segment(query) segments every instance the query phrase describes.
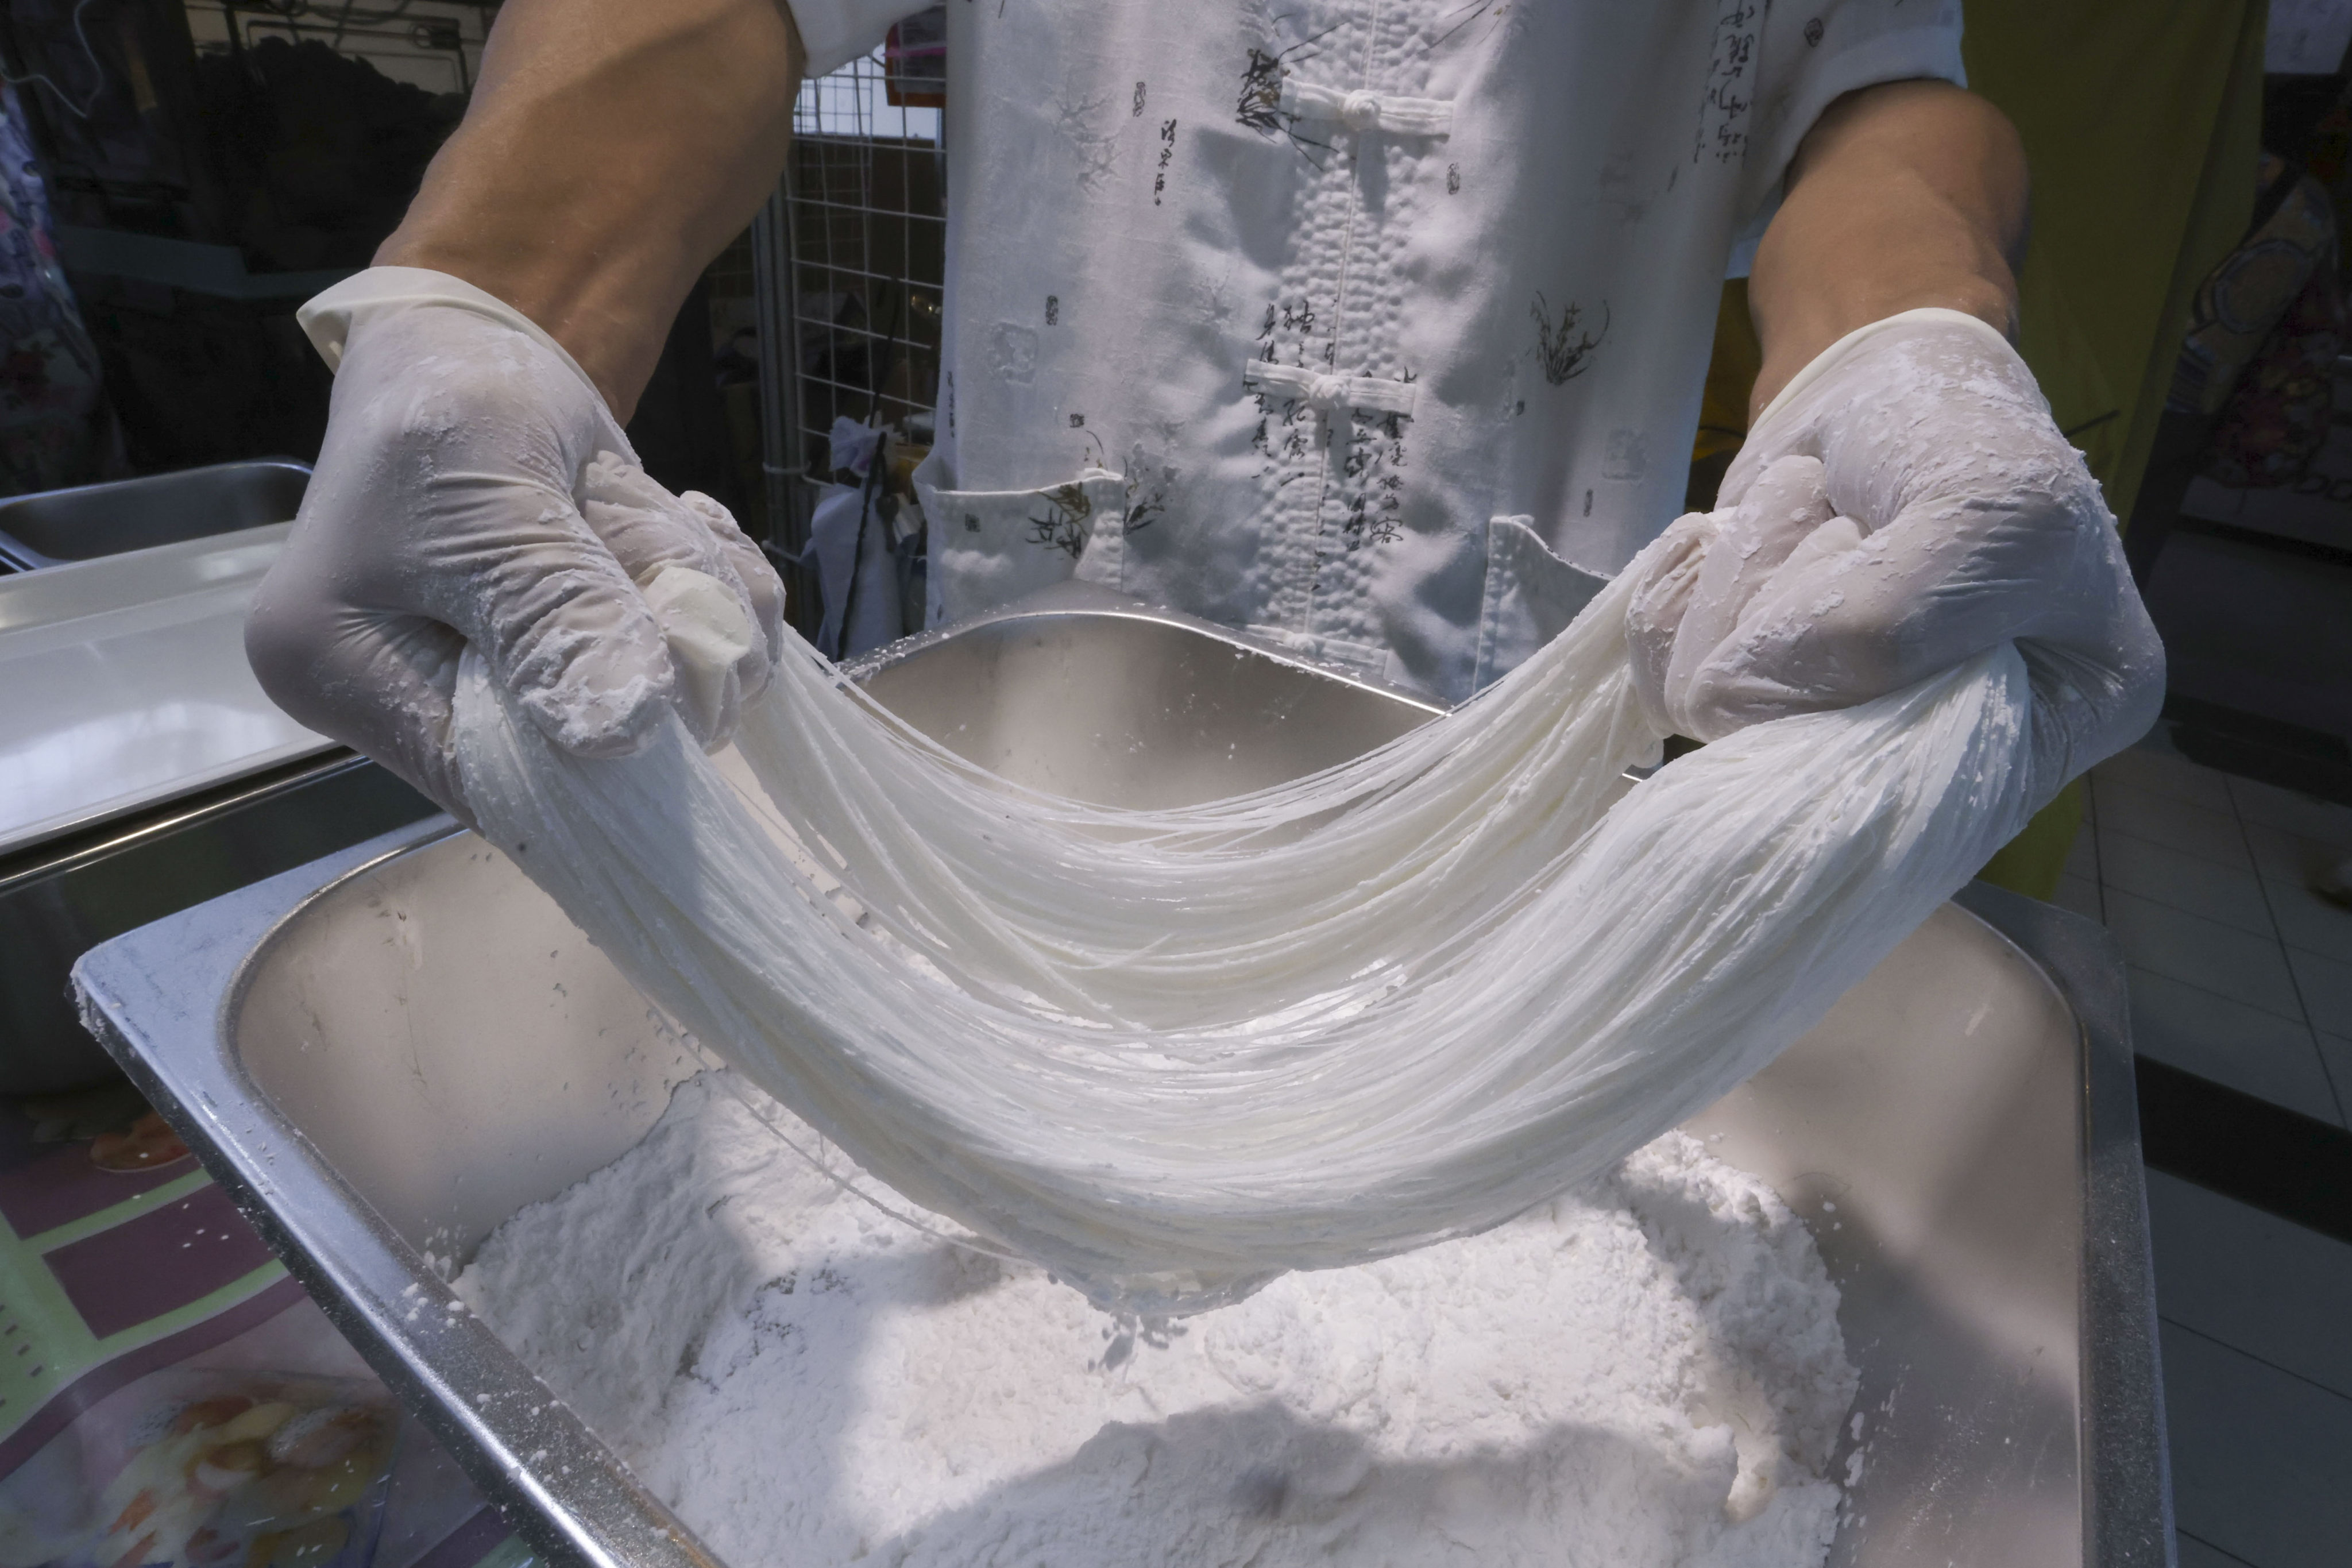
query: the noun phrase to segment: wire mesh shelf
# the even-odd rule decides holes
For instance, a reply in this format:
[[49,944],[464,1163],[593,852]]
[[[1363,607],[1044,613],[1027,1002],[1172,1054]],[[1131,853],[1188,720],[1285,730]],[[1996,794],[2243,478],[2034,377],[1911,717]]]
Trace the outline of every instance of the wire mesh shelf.
[[[796,623],[814,639],[823,610],[808,540],[821,486],[836,478],[832,438],[837,420],[887,430],[887,461],[871,472],[866,491],[904,492],[907,472],[929,447],[940,379],[945,248],[946,163],[935,14],[923,47],[896,53],[882,48],[803,86],[794,108],[793,149],[782,183],[751,230],[761,363],[762,451],[771,546],[783,569]],[[907,626],[920,625],[920,535],[904,551],[895,542]],[[879,496],[885,513],[898,517],[898,493]]]
[[791,321],[797,339],[798,434],[812,478],[827,472],[829,435],[835,418],[889,426],[907,436],[927,424],[938,395],[944,261],[945,161],[939,109],[892,104],[884,53],[880,51],[804,85],[794,109],[794,152],[788,181]]

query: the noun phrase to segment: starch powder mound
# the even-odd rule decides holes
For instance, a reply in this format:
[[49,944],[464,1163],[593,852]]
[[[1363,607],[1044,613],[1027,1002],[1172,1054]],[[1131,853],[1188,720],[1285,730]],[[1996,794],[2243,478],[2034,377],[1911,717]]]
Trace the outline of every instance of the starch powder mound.
[[[456,1284],[460,1294],[711,1547],[737,1568],[788,1562],[1034,1568],[1466,1563],[1630,1568],[1817,1568],[1833,1534],[1840,1492],[1824,1473],[1856,1383],[1836,1321],[1837,1294],[1802,1224],[1768,1186],[1670,1133],[1590,1185],[1488,1233],[1353,1268],[1286,1275],[1241,1304],[1170,1323],[1108,1318],[1040,1270],[974,1252],[889,1217],[827,1179],[708,1074],[680,1086],[661,1122],[628,1155],[500,1227]],[[805,1149],[818,1142],[779,1109],[761,1110]]]

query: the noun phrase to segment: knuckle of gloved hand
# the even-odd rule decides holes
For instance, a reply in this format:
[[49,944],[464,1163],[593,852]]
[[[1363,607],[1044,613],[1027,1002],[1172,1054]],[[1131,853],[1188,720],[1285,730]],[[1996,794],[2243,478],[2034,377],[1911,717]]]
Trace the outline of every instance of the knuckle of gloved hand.
[[1689,513],[1679,519],[1639,557],[1630,569],[1635,574],[1635,584],[1626,605],[1626,625],[1629,637],[1645,645],[1670,644],[1684,616],[1703,567],[1707,549],[1717,534],[1717,518],[1708,513]]
[[542,731],[565,750],[584,755],[626,755],[640,749],[674,689],[675,676],[661,632],[644,605],[614,573],[575,568],[539,573],[527,593],[509,598],[491,625],[490,665]]
[[751,542],[729,509],[714,498],[701,491],[688,490],[679,493],[678,502],[724,543],[739,543],[749,546]]
[[682,510],[706,531],[713,546],[713,558],[721,568],[711,573],[735,590],[747,618],[759,634],[740,662],[748,695],[754,695],[767,684],[774,660],[781,656],[784,589],[781,579],[763,552],[739,526],[729,509],[704,492],[687,490],[676,497]]
[[1727,512],[1689,512],[1676,519],[1637,560],[1638,580],[1644,584],[1643,592],[1653,592],[1653,586],[1693,579],[1719,533]]
[[1712,743],[1755,724],[1809,710],[1813,707],[1763,672],[1737,660],[1708,661],[1670,690],[1668,707],[1677,732]]
[[1789,453],[1775,458],[1762,468],[1742,499],[1742,505],[1760,504],[1827,510],[1828,504],[1828,479],[1826,466],[1819,457],[1805,453]]
[[685,503],[626,455],[601,448],[583,468],[578,488],[583,500],[620,510],[651,515],[683,528],[695,519]]
[[600,636],[572,628],[557,628],[538,638],[520,668],[515,685],[518,700],[542,731],[562,749],[579,755],[604,757],[634,754],[645,745],[675,684],[667,654],[658,638],[632,630]]
[[1727,510],[1738,504],[1767,470],[1792,459],[1804,458],[1827,463],[1834,433],[1824,428],[1822,411],[1816,404],[1786,407],[1752,427],[1717,489],[1717,510]]
[[1875,698],[1901,684],[1903,630],[1889,626],[1876,609],[1830,585],[1806,591],[1765,605],[1733,636],[1687,666],[1680,696],[1696,738],[1706,740],[1768,720],[1848,706]]
[[610,449],[597,449],[580,471],[575,487],[583,512],[592,505],[613,513],[616,517],[664,513],[671,498],[629,458]]
[[728,575],[719,542],[695,510],[628,460],[610,452],[603,452],[588,464],[579,485],[579,510],[589,529],[605,543],[631,576],[642,584],[664,565],[687,565],[718,577]]

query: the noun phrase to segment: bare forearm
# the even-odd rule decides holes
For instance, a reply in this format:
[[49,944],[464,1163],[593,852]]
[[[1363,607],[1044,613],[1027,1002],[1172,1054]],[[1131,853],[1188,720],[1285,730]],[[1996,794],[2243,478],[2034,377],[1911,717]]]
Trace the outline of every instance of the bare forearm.
[[2016,306],[2015,268],[2027,221],[2028,174],[2021,144],[2006,118],[1989,102],[1946,83],[1917,81],[1885,85],[1847,95],[1823,114],[1791,163],[1787,195],[1758,251],[1748,296],[1764,353],[1749,411],[1759,413],[1804,364],[1848,331],[1906,310],[1935,305],[1963,310],[2013,334]]
[[508,0],[491,36],[480,79],[464,121],[434,160],[404,222],[375,254],[378,264],[429,268],[459,277],[516,306],[563,343],[625,420],[648,379],[671,321],[699,272],[759,207],[782,167],[803,53],[783,0]]

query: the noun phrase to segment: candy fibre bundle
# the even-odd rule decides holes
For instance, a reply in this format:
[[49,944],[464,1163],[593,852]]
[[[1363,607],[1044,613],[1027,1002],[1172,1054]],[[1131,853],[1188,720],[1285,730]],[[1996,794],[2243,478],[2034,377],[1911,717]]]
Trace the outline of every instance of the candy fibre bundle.
[[1629,571],[1546,649],[1465,707],[1350,763],[1276,788],[1181,810],[1116,810],[1037,794],[995,778],[908,728],[797,642],[738,735],[743,788],[673,720],[634,758],[570,757],[504,702],[471,658],[458,687],[458,761],[482,825],[647,994],[711,1048],[908,1198],[1040,1261],[1108,1307],[1180,1313],[1237,1300],[1286,1269],[1340,1267],[1493,1226],[1620,1159],[1709,1102],[1793,1041],[2020,827],[2037,801],[2027,663],[2010,644],[1863,707],[1759,724],[1682,758],[1627,792],[1622,771],[1659,754],[1630,683],[1623,632]]

